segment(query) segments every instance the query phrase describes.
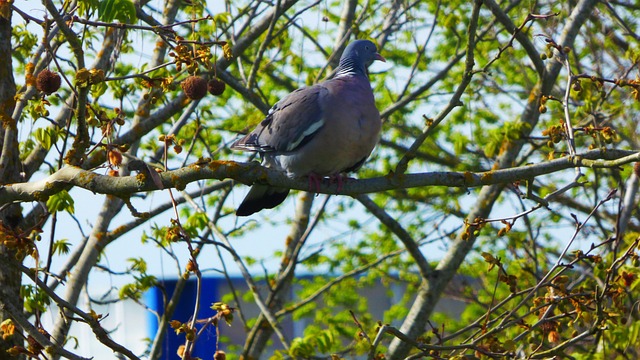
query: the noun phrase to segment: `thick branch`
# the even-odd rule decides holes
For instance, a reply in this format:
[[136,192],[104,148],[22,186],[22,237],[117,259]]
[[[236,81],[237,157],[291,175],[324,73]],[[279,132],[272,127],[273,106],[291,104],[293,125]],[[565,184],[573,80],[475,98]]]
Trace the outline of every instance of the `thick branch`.
[[[577,167],[598,168],[613,168],[640,161],[640,151],[613,150],[593,150],[575,157],[566,157],[550,161],[513,168],[476,173],[468,172],[433,172],[393,175],[349,182],[338,192],[335,185],[324,181],[319,188],[319,193],[330,194],[353,195],[385,191],[403,188],[411,188],[429,186],[470,187],[498,184],[505,184],[521,180],[528,180],[539,176]],[[18,202],[42,200],[72,185],[97,193],[125,197],[138,192],[159,190],[148,175],[142,174],[135,176],[114,177],[98,174],[73,166],[66,166],[43,180],[29,183],[19,183],[0,186],[0,206],[12,202]],[[159,174],[165,188],[181,188],[194,181],[208,179],[223,179],[230,178],[246,184],[258,182],[298,190],[308,190],[308,180],[289,178],[283,172],[263,167],[256,162],[246,163],[239,163],[231,161],[211,161],[193,164],[183,168]]]

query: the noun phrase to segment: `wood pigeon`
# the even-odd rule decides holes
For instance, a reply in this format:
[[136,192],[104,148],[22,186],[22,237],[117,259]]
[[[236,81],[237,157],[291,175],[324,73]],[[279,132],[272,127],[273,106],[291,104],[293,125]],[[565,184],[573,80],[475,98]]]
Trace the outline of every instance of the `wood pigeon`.
[[[342,174],[357,170],[366,160],[379,140],[381,125],[380,114],[375,104],[367,69],[375,60],[385,61],[372,41],[356,40],[345,48],[334,77],[321,83],[294,91],[283,98],[271,108],[265,119],[250,133],[235,142],[230,148],[240,150],[260,152],[263,166],[283,170],[291,178],[307,177],[318,185],[321,178],[326,176],[337,177],[340,189]],[[269,209],[283,203],[290,189],[274,187],[262,184],[254,184],[236,212],[236,216],[247,216],[264,209]]]

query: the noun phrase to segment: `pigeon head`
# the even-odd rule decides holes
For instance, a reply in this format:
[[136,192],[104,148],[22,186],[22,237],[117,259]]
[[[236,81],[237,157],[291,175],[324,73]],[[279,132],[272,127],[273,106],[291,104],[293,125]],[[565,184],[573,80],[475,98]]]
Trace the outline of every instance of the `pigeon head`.
[[367,75],[367,68],[376,60],[386,62],[385,58],[377,52],[377,48],[375,44],[368,40],[357,40],[350,43],[345,49],[340,59],[339,65],[336,76],[356,74],[359,75]]

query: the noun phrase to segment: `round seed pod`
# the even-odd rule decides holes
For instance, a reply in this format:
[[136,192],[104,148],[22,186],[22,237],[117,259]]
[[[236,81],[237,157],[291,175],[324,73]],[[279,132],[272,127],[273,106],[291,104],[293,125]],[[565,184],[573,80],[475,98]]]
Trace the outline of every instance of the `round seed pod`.
[[211,95],[215,96],[219,96],[220,95],[224,92],[226,85],[224,82],[217,78],[214,78],[208,81],[208,91]]
[[193,100],[197,100],[202,99],[206,95],[207,91],[207,82],[205,78],[198,76],[190,76],[181,83],[182,89],[187,97]]
[[61,85],[61,78],[59,74],[51,71],[47,69],[43,69],[37,76],[36,81],[36,89],[48,95],[53,93],[57,91]]

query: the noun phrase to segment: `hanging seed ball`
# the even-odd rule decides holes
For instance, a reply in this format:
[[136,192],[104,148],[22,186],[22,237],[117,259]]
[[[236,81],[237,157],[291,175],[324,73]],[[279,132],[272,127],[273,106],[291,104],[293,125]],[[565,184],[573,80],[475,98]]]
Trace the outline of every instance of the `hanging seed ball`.
[[48,95],[54,93],[60,88],[61,84],[61,79],[60,75],[47,69],[43,69],[38,75],[36,79],[36,89]]
[[197,100],[202,99],[206,95],[207,91],[207,81],[205,78],[198,76],[190,76],[181,83],[182,89],[187,97],[193,100]]
[[219,350],[215,352],[214,356],[214,360],[226,360],[226,353],[224,351],[220,350]]
[[226,85],[224,82],[217,78],[212,78],[208,83],[208,91],[211,95],[215,96],[219,96],[220,95],[224,92]]

